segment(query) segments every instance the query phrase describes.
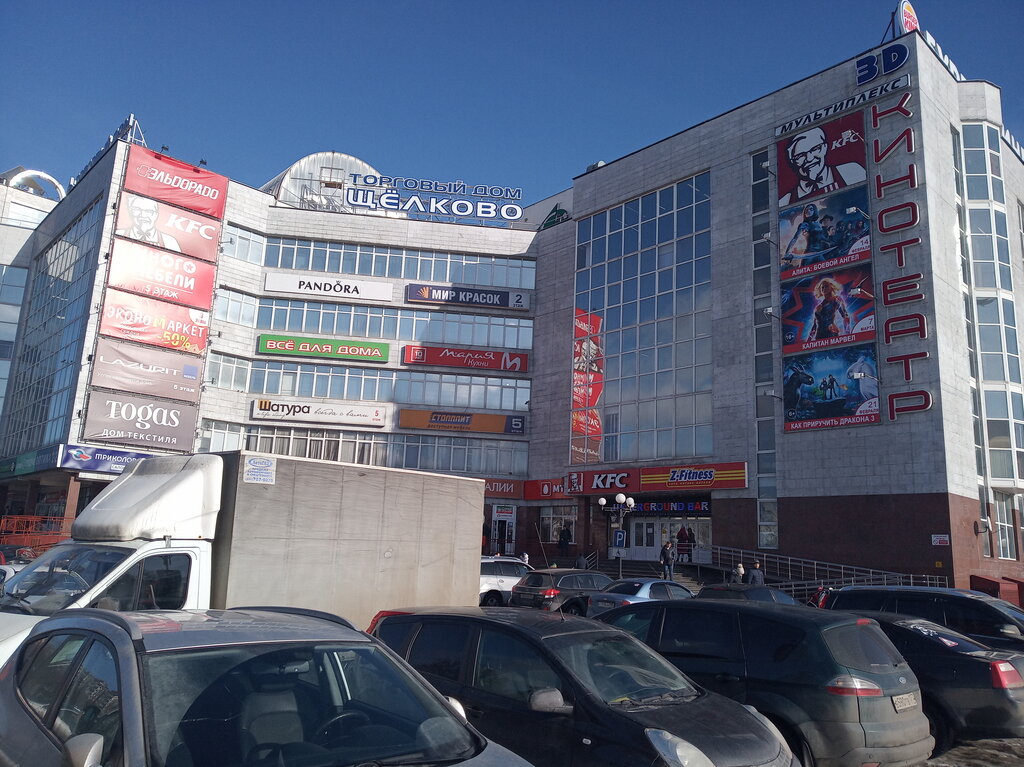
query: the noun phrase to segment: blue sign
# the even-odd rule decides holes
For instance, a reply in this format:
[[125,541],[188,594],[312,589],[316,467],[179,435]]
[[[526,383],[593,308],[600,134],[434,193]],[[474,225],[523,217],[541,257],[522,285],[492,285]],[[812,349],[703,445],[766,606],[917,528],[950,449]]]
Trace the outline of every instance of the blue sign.
[[98,448],[68,444],[63,447],[59,463],[60,467],[96,472],[118,474],[122,473],[126,466],[138,460],[151,456],[151,454],[102,448]]
[[616,529],[613,533],[613,547],[618,548],[623,548],[626,544],[626,531],[622,529]]
[[529,295],[524,291],[508,291],[479,288],[454,287],[413,283],[406,286],[406,302],[413,303],[448,304],[471,306],[483,306],[529,310]]

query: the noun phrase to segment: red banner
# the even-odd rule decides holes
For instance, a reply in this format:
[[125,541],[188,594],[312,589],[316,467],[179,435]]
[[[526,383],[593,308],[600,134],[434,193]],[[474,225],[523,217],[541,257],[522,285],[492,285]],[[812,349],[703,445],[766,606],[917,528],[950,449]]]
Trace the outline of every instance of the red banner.
[[641,469],[640,488],[645,491],[688,489],[700,490],[715,489],[741,489],[747,487],[747,466],[745,462],[734,462],[730,463],[670,466]]
[[464,349],[445,347],[421,346],[405,346],[403,350],[403,363],[408,364],[422,364],[519,372],[528,372],[528,354],[522,353]]
[[579,440],[574,437],[571,441],[570,462],[575,464],[596,462],[600,460],[600,444],[603,434],[603,426],[600,412],[597,408],[603,389],[603,353],[600,334],[603,319],[600,315],[586,312],[577,308],[575,312],[573,358],[571,433],[575,435],[584,435],[587,440]]
[[524,482],[524,500],[561,499],[571,499],[574,497],[565,493],[565,482],[564,478],[553,478],[555,479],[532,480],[528,480]]
[[614,495],[620,492],[635,492],[639,490],[640,486],[638,469],[611,469],[602,471],[570,472],[566,477],[565,492],[573,495],[586,494],[610,494]]
[[105,295],[105,303],[99,331],[103,335],[196,354],[202,354],[207,345],[209,313],[204,311],[108,289]]
[[200,309],[209,310],[213,301],[215,267],[211,263],[164,251],[126,240],[115,240],[108,273],[108,285]]
[[115,235],[213,262],[217,260],[221,228],[219,221],[152,200],[145,197],[125,193],[120,197]]
[[224,211],[228,181],[225,177],[166,156],[137,145],[131,145],[129,152],[124,188],[147,196],[221,219]]
[[496,479],[490,478],[485,480],[485,497],[494,498],[519,499],[523,498],[523,480]]

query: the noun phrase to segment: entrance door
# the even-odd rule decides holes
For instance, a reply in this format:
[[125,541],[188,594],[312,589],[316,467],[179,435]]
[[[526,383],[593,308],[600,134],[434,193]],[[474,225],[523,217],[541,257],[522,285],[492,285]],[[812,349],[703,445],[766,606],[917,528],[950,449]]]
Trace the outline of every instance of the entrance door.
[[515,534],[516,522],[516,506],[494,505],[492,515],[492,527],[491,546],[493,553],[503,555],[515,555],[516,547],[516,538]]
[[659,526],[657,520],[648,518],[633,518],[632,523],[632,536],[629,542],[630,547],[626,555],[627,559],[657,561],[662,543],[658,537]]

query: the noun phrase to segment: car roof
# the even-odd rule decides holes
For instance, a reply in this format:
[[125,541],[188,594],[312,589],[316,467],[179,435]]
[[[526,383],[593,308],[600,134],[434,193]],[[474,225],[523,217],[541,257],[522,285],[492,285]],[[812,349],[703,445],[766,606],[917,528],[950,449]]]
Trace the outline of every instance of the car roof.
[[461,607],[438,606],[434,607],[416,607],[388,610],[388,617],[399,617],[403,615],[462,618],[504,626],[539,638],[586,632],[615,632],[619,631],[586,618],[528,608],[504,607]]
[[831,626],[856,622],[857,616],[839,611],[822,610],[801,605],[794,605],[746,600],[682,599],[684,600],[662,600],[625,606],[612,609],[595,616],[598,621],[632,610],[664,607],[679,608],[691,610],[715,610],[723,612],[744,613],[778,619],[790,624],[814,625],[818,628],[827,628]]
[[366,642],[370,639],[339,617],[310,610],[293,610],[277,608],[243,608],[228,610],[189,610],[121,612],[84,608],[58,612],[35,627],[33,633],[71,628],[101,629],[104,623],[107,629],[113,624],[124,631],[146,652],[238,644],[292,642],[347,641]]
[[781,590],[765,584],[758,584],[714,583],[704,585],[701,590],[718,590],[745,591],[761,589],[769,589],[775,591]]
[[509,561],[522,564],[526,564],[525,561],[518,557],[507,555],[481,555],[481,561]]
[[550,568],[533,569],[533,573],[548,574],[556,575],[575,574],[585,573],[586,574],[599,574],[608,578],[605,574],[598,570],[594,570],[567,568],[561,568],[554,567]]
[[[614,580],[610,585],[630,583],[648,584],[651,583],[674,583],[674,581],[669,581],[664,579],[651,577],[638,577],[634,578],[623,578]],[[675,585],[683,585],[678,583]]]
[[957,596],[985,601],[1001,601],[995,597],[976,590],[962,589],[943,587],[915,586],[889,585],[857,585],[840,587],[837,592],[871,591],[890,592],[894,593],[899,592],[940,595]]

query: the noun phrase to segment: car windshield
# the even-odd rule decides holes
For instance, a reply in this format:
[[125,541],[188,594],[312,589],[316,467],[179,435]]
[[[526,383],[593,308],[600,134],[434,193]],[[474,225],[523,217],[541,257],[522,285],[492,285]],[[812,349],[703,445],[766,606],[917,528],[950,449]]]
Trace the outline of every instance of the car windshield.
[[377,644],[345,643],[287,645],[273,644],[238,645],[155,652],[142,656],[146,725],[151,764],[160,766],[225,767],[264,764],[320,767],[354,765],[455,764],[479,754],[485,744],[429,691]]
[[67,606],[92,587],[131,554],[132,550],[113,547],[72,544],[66,544],[51,548],[2,584],[3,594],[0,598],[0,611],[28,613],[38,615],[50,615]]
[[678,669],[631,636],[618,632],[612,633],[574,634],[553,637],[546,640],[552,651],[587,690],[606,703],[667,703],[698,695],[699,691]]

